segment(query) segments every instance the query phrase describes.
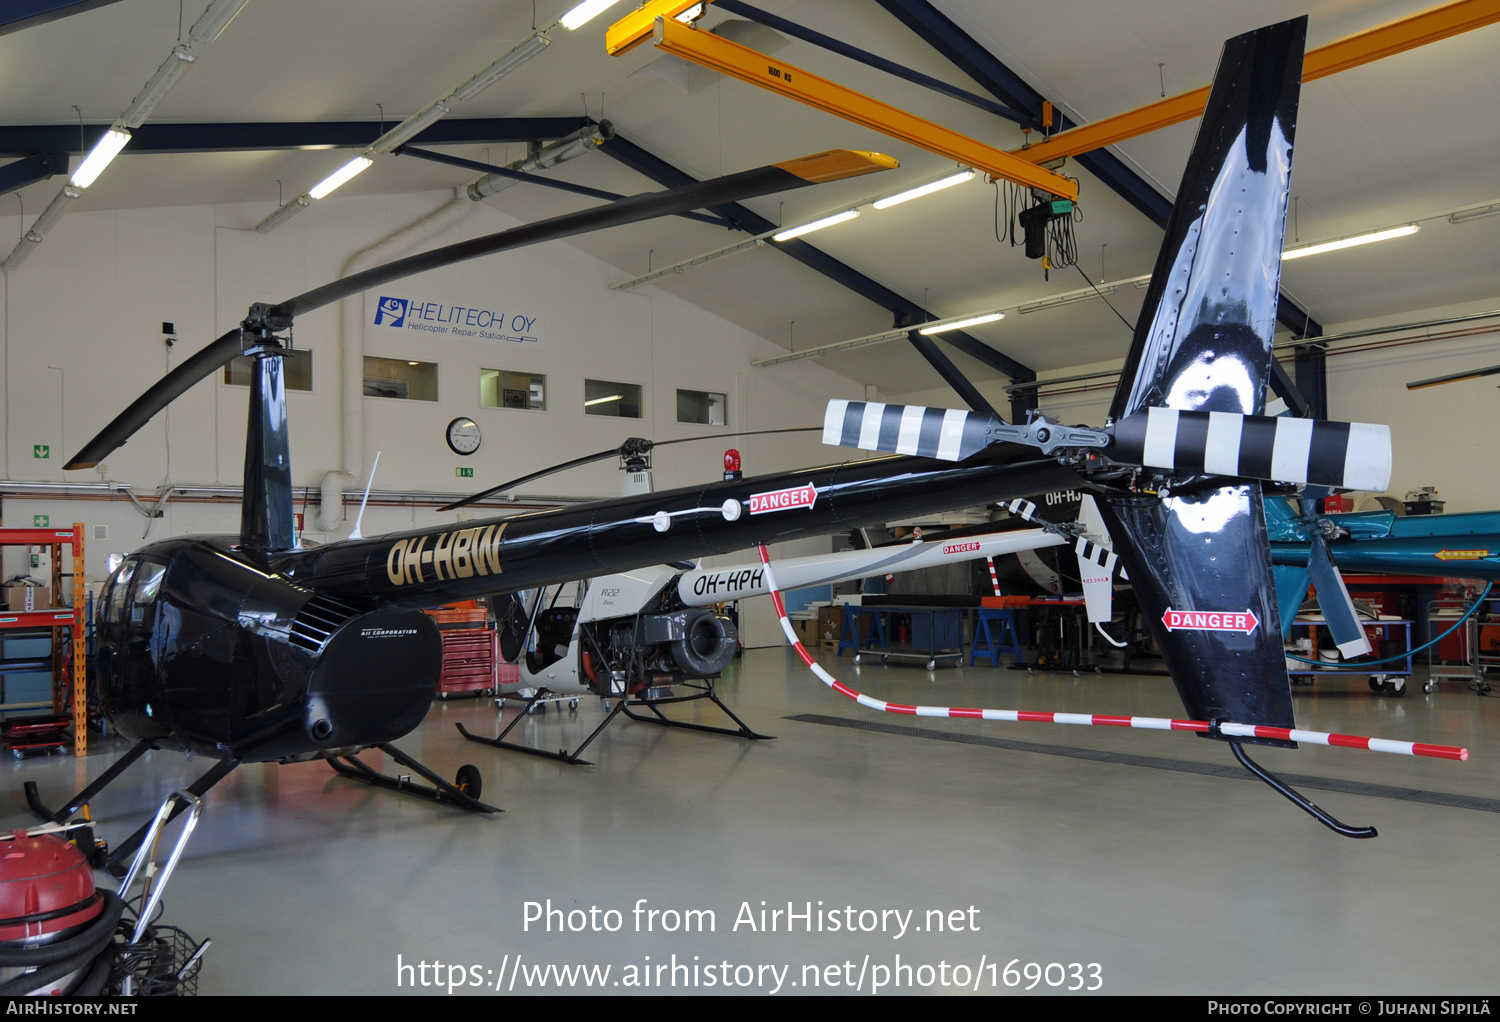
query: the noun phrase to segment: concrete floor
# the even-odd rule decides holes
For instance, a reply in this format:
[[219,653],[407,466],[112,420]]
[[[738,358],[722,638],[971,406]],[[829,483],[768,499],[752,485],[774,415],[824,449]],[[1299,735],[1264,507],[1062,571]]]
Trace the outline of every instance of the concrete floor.
[[[201,975],[201,993],[389,993],[446,991],[449,979],[538,992],[534,966],[609,966],[606,990],[627,993],[631,981],[670,988],[675,954],[677,988],[719,994],[726,971],[737,992],[788,992],[894,983],[1004,990],[1008,963],[1024,989],[1032,962],[1038,991],[1097,986],[1107,993],[1491,993],[1499,887],[1494,862],[1500,819],[1500,700],[1477,697],[1458,681],[1399,699],[1372,694],[1362,676],[1294,690],[1301,727],[1469,746],[1467,764],[1334,749],[1262,750],[1268,769],[1470,797],[1477,809],[1322,789],[1308,794],[1339,818],[1380,828],[1377,840],[1353,841],[1328,832],[1260,783],[1141,764],[1139,757],[1232,766],[1227,749],[1187,734],[876,716],[822,687],[785,649],[751,651],[727,673],[720,691],[750,724],[779,738],[759,743],[618,722],[588,751],[597,766],[571,767],[463,742],[453,723],[493,735],[497,716],[490,701],[442,701],[400,747],[449,777],[465,761],[482,768],[485,798],[508,812],[480,819],[336,777],[325,764],[243,767],[216,789],[167,894],[164,920],[213,941]],[[895,701],[1171,716],[1182,712],[1166,677],[1035,674],[1003,669],[854,666],[822,650],[821,660],[856,687]],[[208,764],[153,752],[93,806],[105,837],[118,841]],[[28,825],[21,782],[37,779],[46,798],[61,802],[125,748],[106,742],[88,759],[5,760],[4,826]],[[517,729],[549,749],[573,743],[600,717],[597,701],[572,714],[537,716]],[[781,719],[804,713],[1048,747],[1026,751]],[[768,909],[813,905],[814,928],[760,932],[761,902]],[[713,910],[714,932],[665,932],[671,910]],[[526,923],[527,902],[550,902],[584,931]],[[1075,750],[1102,750],[1139,758],[1125,763],[1080,760]],[[871,932],[830,932],[837,919],[878,927]],[[710,723],[717,712],[699,705],[687,714]],[[736,921],[747,905],[756,928]]]

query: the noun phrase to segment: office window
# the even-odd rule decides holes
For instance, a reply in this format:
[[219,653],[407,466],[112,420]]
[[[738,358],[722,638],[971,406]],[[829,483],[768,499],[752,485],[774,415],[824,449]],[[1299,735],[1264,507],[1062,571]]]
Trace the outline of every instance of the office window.
[[480,371],[480,404],[484,407],[499,407],[528,410],[545,410],[546,376],[483,368]]
[[641,418],[642,389],[639,385],[617,382],[586,379],[584,408],[585,414],[630,418]]
[[438,401],[437,371],[438,365],[434,363],[365,356],[363,362],[363,396],[429,401]]
[[683,423],[694,423],[721,426],[726,424],[726,394],[677,389],[677,421]]
[[[312,352],[308,349],[294,349],[283,360],[283,379],[286,390],[312,391]],[[249,387],[251,383],[255,359],[244,356],[236,356],[225,366],[223,380],[224,384]]]

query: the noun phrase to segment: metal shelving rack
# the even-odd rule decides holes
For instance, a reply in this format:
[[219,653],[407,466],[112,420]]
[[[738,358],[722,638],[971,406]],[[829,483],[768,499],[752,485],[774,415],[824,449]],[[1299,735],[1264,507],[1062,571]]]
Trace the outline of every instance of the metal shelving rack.
[[[55,601],[61,600],[63,579],[62,552],[66,546],[71,554],[72,606],[28,611],[0,611],[0,631],[50,629],[52,636],[53,714],[72,714],[74,755],[85,756],[87,749],[87,706],[85,641],[84,524],[75,522],[70,529],[50,528],[0,528],[0,546],[46,546],[51,548],[51,590]],[[64,671],[64,663],[71,663],[71,670]]]
[[[1390,637],[1392,628],[1405,629],[1397,632],[1404,640],[1405,658],[1385,664],[1369,664],[1370,685],[1373,690],[1380,691],[1390,686],[1392,694],[1404,694],[1405,680],[1399,683],[1387,682],[1388,678],[1408,678],[1414,674],[1414,659],[1412,653],[1412,620],[1367,620],[1361,619],[1360,623],[1367,632],[1379,630],[1382,640]],[[1355,675],[1363,673],[1361,659],[1344,660],[1329,661],[1329,668],[1319,669],[1304,664],[1295,669],[1288,664],[1288,676],[1304,678],[1310,683],[1318,677],[1337,675]],[[1293,640],[1296,629],[1306,627],[1312,643],[1309,659],[1319,659],[1318,628],[1327,626],[1325,619],[1319,615],[1295,618],[1286,638]]]
[[[1479,645],[1480,622],[1471,616],[1458,632],[1463,658],[1456,664],[1443,665],[1439,663],[1440,645],[1434,645],[1427,650],[1429,684],[1435,686],[1438,678],[1445,678],[1468,681],[1473,689],[1481,695],[1491,690],[1485,676],[1494,660],[1481,656]],[[1474,601],[1472,597],[1433,600],[1424,606],[1429,634],[1436,634],[1448,628],[1474,605]]]

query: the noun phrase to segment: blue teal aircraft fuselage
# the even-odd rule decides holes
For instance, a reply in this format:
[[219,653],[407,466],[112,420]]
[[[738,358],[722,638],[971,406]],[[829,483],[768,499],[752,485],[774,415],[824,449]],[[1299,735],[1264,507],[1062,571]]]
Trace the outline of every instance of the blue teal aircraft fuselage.
[[[1348,532],[1329,543],[1333,558],[1339,570],[1500,581],[1500,511],[1398,517],[1392,511],[1347,513],[1319,516]],[[1273,561],[1284,623],[1296,610],[1307,592],[1308,544],[1299,518],[1290,502],[1269,499],[1266,503]]]

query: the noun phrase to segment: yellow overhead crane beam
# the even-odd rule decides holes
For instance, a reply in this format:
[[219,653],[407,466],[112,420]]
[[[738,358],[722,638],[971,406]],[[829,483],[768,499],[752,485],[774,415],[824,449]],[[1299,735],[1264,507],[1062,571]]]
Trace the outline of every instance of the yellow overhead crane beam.
[[[1307,53],[1304,60],[1303,83],[1500,21],[1500,0],[1460,0],[1449,4],[1357,34]],[[1124,113],[1066,131],[1026,148],[1011,151],[1010,155],[1037,164],[1094,150],[1202,115],[1210,92],[1207,86]]]
[[706,31],[699,31],[672,18],[658,16],[653,23],[654,44],[662,51],[767,89],[989,174],[993,178],[1006,180],[1064,198],[1077,199],[1077,182],[959,133]]
[[[1208,86],[1055,135],[1048,140],[1006,153],[908,113],[714,35],[693,29],[673,19],[697,5],[699,0],[652,0],[608,28],[605,44],[610,55],[619,55],[654,37],[657,46],[680,57],[784,95],[981,170],[993,176],[1076,200],[1078,187],[1071,180],[1040,169],[1037,165],[1084,153],[1200,116],[1210,95]],[[1308,52],[1304,60],[1304,83],[1500,21],[1500,0],[1457,0],[1451,3],[1366,31]]]
[[654,24],[657,18],[674,19],[696,6],[703,0],[650,0],[638,9],[629,13],[609,27],[606,32],[606,52],[612,56],[618,56],[653,37]]

